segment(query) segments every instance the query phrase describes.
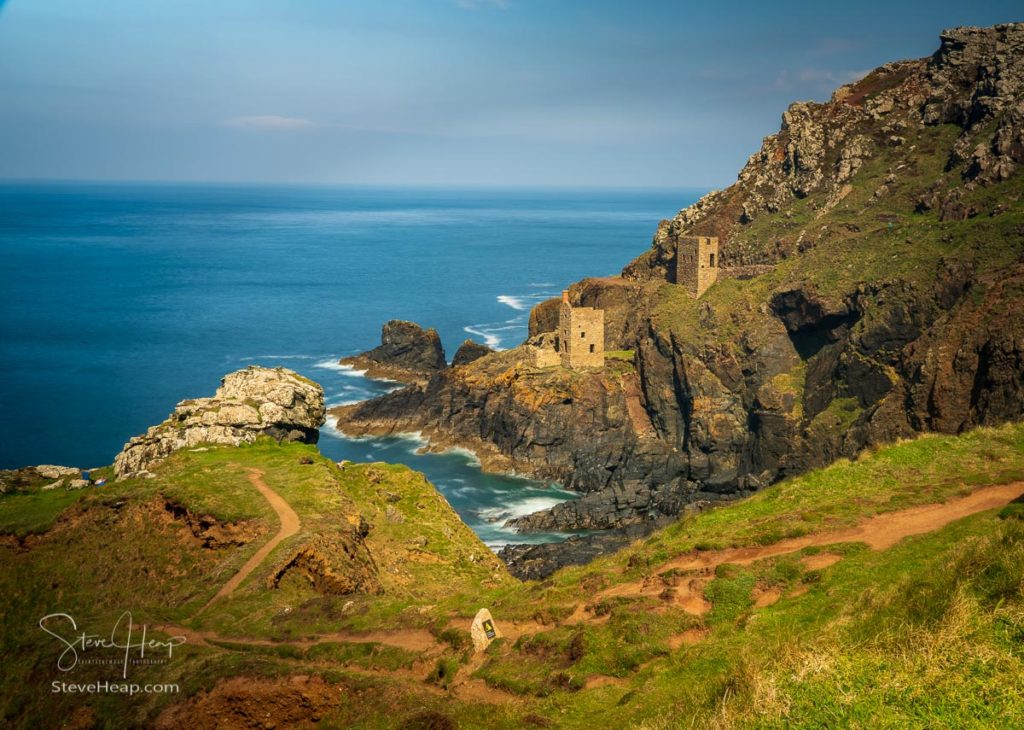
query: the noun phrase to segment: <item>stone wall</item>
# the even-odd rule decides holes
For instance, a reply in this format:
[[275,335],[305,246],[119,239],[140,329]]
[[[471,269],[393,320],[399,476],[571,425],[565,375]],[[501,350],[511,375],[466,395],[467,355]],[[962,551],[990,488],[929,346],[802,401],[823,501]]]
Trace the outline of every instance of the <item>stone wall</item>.
[[676,255],[676,283],[685,286],[692,296],[699,298],[717,279],[719,262],[719,242],[717,237],[697,236],[687,236],[679,238]]
[[560,309],[559,334],[556,344],[563,365],[570,368],[591,367],[604,367],[604,311],[591,308],[574,308],[565,301]]

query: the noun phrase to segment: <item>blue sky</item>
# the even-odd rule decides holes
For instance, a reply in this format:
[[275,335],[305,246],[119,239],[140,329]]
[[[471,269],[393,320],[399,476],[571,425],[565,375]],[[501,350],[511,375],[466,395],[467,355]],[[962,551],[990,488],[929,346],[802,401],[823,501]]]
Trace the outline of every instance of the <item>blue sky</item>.
[[937,48],[940,29],[956,25],[983,25],[1024,19],[1020,2],[878,2],[692,2],[568,0],[8,0],[0,12],[0,178],[289,182],[376,184],[679,187],[728,185],[764,136],[777,130],[782,110],[793,100],[826,100],[833,88],[888,60],[929,55]]

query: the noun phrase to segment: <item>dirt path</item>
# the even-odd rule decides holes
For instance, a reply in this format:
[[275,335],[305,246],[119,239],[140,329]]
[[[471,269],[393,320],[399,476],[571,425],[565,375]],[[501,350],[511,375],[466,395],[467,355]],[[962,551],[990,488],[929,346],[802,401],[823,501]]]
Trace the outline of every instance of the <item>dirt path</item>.
[[[822,547],[840,543],[863,542],[874,550],[886,550],[905,538],[938,530],[952,522],[976,513],[1003,506],[1024,493],[1024,481],[982,488],[966,496],[945,502],[914,507],[899,511],[879,514],[865,520],[855,527],[786,539],[770,545],[711,551],[694,551],[666,562],[655,570],[660,573],[673,569],[696,572],[701,575],[710,575],[717,566],[727,563],[744,565],[811,547]],[[639,595],[658,595],[667,587],[659,578],[655,577],[615,585],[596,594],[592,602],[605,597]],[[676,599],[689,613],[702,614],[702,608],[692,604],[702,590],[704,581],[698,578],[677,588]],[[826,561],[811,561],[811,565],[825,567],[837,561],[837,555]],[[578,606],[574,616],[577,620],[590,620]]]
[[231,594],[268,555],[285,539],[297,533],[300,527],[299,517],[287,502],[263,481],[263,472],[255,468],[248,468],[247,475],[250,483],[265,497],[277,514],[281,524],[278,533],[262,547],[227,581],[210,601],[201,608],[197,615],[206,610],[210,605]]
[[[812,547],[821,547],[842,543],[863,542],[876,551],[888,549],[904,538],[935,531],[954,521],[979,512],[1003,506],[1024,493],[1024,481],[983,488],[964,497],[873,516],[852,527],[783,540],[771,545],[688,553],[663,563],[655,572],[663,573],[674,568],[692,573],[689,577],[681,576],[670,586],[658,576],[618,584],[595,594],[586,605],[579,604],[564,624],[601,623],[609,617],[594,614],[591,607],[604,597],[636,595],[664,595],[666,588],[671,588],[673,601],[685,610],[696,615],[706,612],[710,606],[703,596],[703,589],[717,566],[726,563],[746,564]],[[184,636],[190,642],[203,645],[216,643],[270,646],[288,645],[303,648],[330,642],[378,643],[422,654],[419,666],[442,655],[448,647],[425,629],[386,629],[363,633],[343,631],[300,639],[277,641],[266,639],[221,636],[211,631],[200,631],[176,625],[161,625],[154,628],[170,635]],[[280,542],[299,531],[299,519],[287,503],[264,483],[259,469],[248,469],[248,478],[267,499],[281,518],[281,530],[244,565],[206,606],[231,593]],[[470,676],[484,662],[484,656],[478,653],[459,674],[460,680],[448,691],[462,699],[498,703],[515,701],[515,697]],[[549,630],[555,626],[531,621],[505,622],[497,618],[506,639],[513,641],[521,635]],[[703,629],[690,629],[669,641],[675,647],[700,642],[705,637]],[[808,567],[825,568],[841,558],[835,554],[826,554],[807,561]],[[758,605],[768,606],[776,602],[781,596],[774,594],[761,596]],[[463,626],[469,619],[453,618],[448,626]],[[607,683],[607,678],[594,678],[593,686]]]
[[213,643],[235,644],[253,646],[293,646],[299,648],[304,648],[327,643],[378,643],[414,652],[440,651],[443,647],[430,632],[424,629],[409,629],[383,630],[363,633],[346,631],[326,633],[304,638],[275,640],[262,638],[224,636],[212,631],[197,630],[175,624],[153,625],[153,629],[170,635],[183,636],[191,643],[205,645]]

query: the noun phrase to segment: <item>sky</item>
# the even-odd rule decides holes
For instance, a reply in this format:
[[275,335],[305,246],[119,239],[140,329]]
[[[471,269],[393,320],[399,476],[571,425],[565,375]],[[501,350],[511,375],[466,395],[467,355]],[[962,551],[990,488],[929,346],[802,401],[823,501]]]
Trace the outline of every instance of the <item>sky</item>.
[[778,130],[783,110],[794,100],[827,100],[833,89],[888,61],[932,54],[942,28],[1023,20],[1021,2],[857,0],[853,2],[589,0],[0,0],[0,179],[320,183],[376,185],[616,187],[720,187],[729,184],[763,137]]

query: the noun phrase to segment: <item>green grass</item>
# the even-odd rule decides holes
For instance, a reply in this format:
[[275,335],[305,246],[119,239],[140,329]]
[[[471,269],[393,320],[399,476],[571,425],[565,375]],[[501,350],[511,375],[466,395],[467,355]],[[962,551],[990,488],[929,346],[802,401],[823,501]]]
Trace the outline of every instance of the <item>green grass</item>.
[[0,533],[24,537],[29,534],[45,532],[52,528],[57,518],[64,510],[87,494],[87,489],[69,490],[59,488],[53,490],[10,494],[0,496]]
[[634,362],[635,354],[635,350],[611,350],[605,352],[606,359],[619,360],[630,363]]
[[[206,646],[184,645],[172,664],[145,674],[160,681],[180,681],[187,696],[211,688],[218,677],[320,675],[362,698],[323,717],[327,724],[386,727],[424,712],[438,713],[466,727],[518,728],[541,722],[557,727],[623,726],[672,727],[683,716],[695,726],[957,726],[1022,720],[1024,523],[1013,509],[976,516],[878,553],[856,544],[828,547],[843,560],[818,571],[801,562],[817,548],[741,566],[725,564],[700,580],[711,611],[699,617],[674,606],[670,586],[701,576],[664,570],[661,563],[696,549],[753,545],[854,524],[866,516],[954,497],[978,486],[1024,479],[1024,424],[897,443],[771,487],[751,498],[684,519],[615,555],[560,572],[545,582],[522,584],[508,580],[422,476],[402,467],[375,464],[338,467],[309,447],[264,443],[245,448],[178,453],[159,468],[156,478],[90,490],[61,508],[59,491],[4,498],[7,531],[62,521],[60,529],[41,534],[28,551],[9,551],[0,578],[4,624],[0,637],[6,664],[0,692],[4,717],[15,726],[45,725],[52,713],[69,713],[77,700],[26,691],[50,676],[57,652],[32,629],[42,614],[60,606],[88,628],[108,626],[127,606],[138,622],[186,622],[224,636]],[[302,581],[284,581],[278,590],[267,590],[264,576],[288,550],[356,513],[372,525],[369,539],[386,587],[384,595],[320,596]],[[277,527],[244,473],[251,466],[301,514],[302,533],[283,545],[234,596],[197,620],[191,615]],[[251,544],[221,551],[200,548],[157,508],[170,497],[196,514],[215,514],[257,530]],[[348,628],[356,630],[424,626],[438,637],[439,647],[427,655],[382,644],[335,641],[307,647],[286,641]],[[466,667],[469,622],[479,606],[489,606],[499,627],[519,618],[547,622],[515,641],[497,640],[474,671]],[[602,620],[577,626],[562,623],[578,605],[621,581],[663,581],[665,594],[604,599],[595,606]],[[94,702],[98,719],[113,726],[146,724],[171,698],[149,698],[126,716],[123,705],[108,697]],[[469,671],[517,701],[504,705],[439,698],[437,692],[463,680]],[[776,604],[758,609],[754,599],[766,590],[782,596]],[[696,629],[704,639],[681,645],[677,637]],[[245,636],[280,640],[272,645],[248,645]],[[101,668],[90,668],[75,676],[101,678]],[[402,514],[402,520],[387,520],[388,506]]]

